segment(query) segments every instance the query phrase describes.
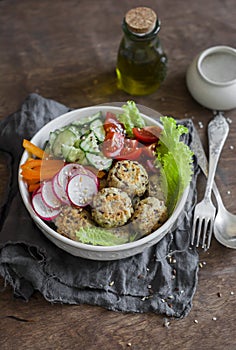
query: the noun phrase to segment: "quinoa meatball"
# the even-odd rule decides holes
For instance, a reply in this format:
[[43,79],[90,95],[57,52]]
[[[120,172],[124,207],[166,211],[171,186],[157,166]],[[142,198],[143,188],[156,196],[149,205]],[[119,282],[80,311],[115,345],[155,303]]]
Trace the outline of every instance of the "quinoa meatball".
[[98,224],[103,227],[107,228],[111,228],[121,226],[125,224],[131,217],[133,213],[133,209],[131,200],[127,193],[117,188],[112,187],[108,187],[100,190],[94,197],[91,205],[92,209],[91,212],[93,220]]
[[76,240],[76,233],[80,228],[94,226],[91,216],[89,212],[83,208],[77,208],[69,206],[64,206],[66,207],[63,207],[61,212],[56,218],[54,222],[57,228],[57,232],[73,240]]
[[164,201],[160,201],[160,200],[154,197],[148,197],[141,200],[138,204],[134,212],[132,219],[132,230],[136,233],[138,238],[149,234],[155,230],[159,227],[166,221],[168,216],[166,207]]
[[123,160],[117,162],[110,170],[108,174],[108,186],[113,187],[119,188],[128,193],[131,197],[138,196],[142,196],[145,192],[147,188],[148,184],[148,175],[145,169],[141,164],[136,161],[127,160]]

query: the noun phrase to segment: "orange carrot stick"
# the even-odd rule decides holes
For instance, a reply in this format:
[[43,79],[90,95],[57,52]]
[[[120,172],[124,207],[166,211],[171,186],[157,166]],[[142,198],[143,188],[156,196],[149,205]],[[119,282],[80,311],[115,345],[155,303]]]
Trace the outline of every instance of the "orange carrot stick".
[[40,181],[40,171],[38,170],[28,168],[23,170],[22,170],[21,174],[25,180],[36,180]]
[[28,191],[30,192],[34,192],[36,190],[40,187],[40,183],[39,182],[35,184],[30,184],[28,187]]
[[23,146],[27,151],[31,153],[37,157],[41,159],[44,157],[44,151],[40,148],[29,141],[25,139],[23,141]]
[[25,163],[21,165],[21,169],[31,168],[31,169],[37,166],[41,166],[42,163],[42,159],[30,159],[30,160],[28,159]]

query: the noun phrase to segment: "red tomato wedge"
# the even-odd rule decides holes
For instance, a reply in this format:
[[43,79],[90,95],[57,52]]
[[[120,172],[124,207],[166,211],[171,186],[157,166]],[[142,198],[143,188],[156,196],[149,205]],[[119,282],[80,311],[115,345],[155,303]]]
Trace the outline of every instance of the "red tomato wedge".
[[104,124],[104,128],[106,133],[113,132],[119,132],[123,134],[124,133],[124,129],[123,125],[119,122],[115,114],[111,113],[112,112],[107,112],[106,115]]
[[122,149],[119,155],[115,157],[118,160],[136,160],[141,156],[142,152],[142,148],[137,146],[139,145],[139,144],[138,140],[132,139],[125,139],[123,148]]
[[124,145],[125,136],[122,134],[118,132],[109,132],[106,136],[106,138],[104,142],[103,143],[102,150],[104,155],[109,158],[114,158],[119,155]]
[[133,128],[133,133],[136,139],[141,142],[145,144],[148,144],[157,142],[158,140],[162,129],[160,127],[156,126],[147,126],[143,128]]

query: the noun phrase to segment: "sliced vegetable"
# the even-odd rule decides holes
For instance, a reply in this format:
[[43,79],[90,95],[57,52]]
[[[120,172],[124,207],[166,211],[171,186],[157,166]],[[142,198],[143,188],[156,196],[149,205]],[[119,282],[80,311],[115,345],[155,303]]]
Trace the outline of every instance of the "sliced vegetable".
[[32,199],[32,206],[35,212],[38,216],[44,220],[49,221],[53,220],[56,216],[58,216],[61,210],[60,208],[54,209],[51,208],[46,205],[42,198],[41,191],[35,191],[37,192],[33,194]]
[[76,134],[73,132],[68,128],[58,133],[53,143],[51,148],[54,156],[57,157],[63,157],[62,150],[62,145],[74,146],[73,145],[77,138]]
[[87,206],[91,202],[93,197],[98,191],[97,183],[95,182],[94,178],[86,174],[77,174],[68,181],[67,189],[67,193],[68,197],[72,203],[76,206],[81,206],[79,207]]
[[154,143],[158,141],[161,130],[161,128],[154,126],[149,126],[151,127],[137,128],[133,128],[133,133],[136,139],[145,144],[149,144]]
[[97,155],[87,152],[86,155],[86,157],[89,163],[97,169],[100,170],[106,170],[110,168],[112,164],[112,159],[106,157],[101,153]]
[[90,116],[86,116],[77,120],[72,123],[77,126],[81,126],[85,124],[88,124],[95,120],[99,118],[101,118],[102,114],[100,111]]
[[28,190],[31,194],[32,193],[39,189],[40,187],[40,183],[38,182],[36,183],[31,183],[29,184],[28,182]]
[[43,150],[29,141],[25,139],[23,141],[23,146],[28,152],[41,159],[44,157],[44,150]]
[[111,132],[113,133],[116,132],[123,134],[124,134],[124,127],[119,121],[114,113],[108,112],[107,111],[104,124],[104,128],[106,133],[107,134]]
[[122,134],[118,132],[109,132],[106,136],[106,138],[104,142],[103,141],[102,150],[104,155],[109,158],[113,158],[119,155],[124,145],[125,136]]
[[32,169],[36,167],[40,167],[42,163],[42,159],[37,159],[31,158],[29,159],[28,159],[25,163],[21,165],[21,168],[22,170],[27,169]]
[[59,185],[58,180],[58,173],[57,176],[56,174],[52,180],[52,188],[55,195],[61,202],[63,204],[71,205],[69,204],[71,204],[69,199],[67,195],[66,189],[62,186]]
[[74,175],[75,175],[75,171],[79,171],[79,173],[83,173],[86,174],[86,170],[85,169],[82,165],[75,163],[68,163],[70,164],[66,164],[60,171],[57,176],[57,180],[59,185],[65,189],[66,189],[67,184],[69,179]]
[[139,147],[139,143],[137,140],[133,139],[125,139],[124,141],[124,145],[119,155],[115,157],[115,159],[120,160],[135,160],[139,159],[142,153],[142,149],[143,148]]
[[105,131],[102,120],[101,119],[97,119],[93,121],[90,125],[90,131],[91,129],[97,138],[99,142],[103,142],[105,138]]
[[55,194],[53,190],[53,185],[51,180],[44,182],[41,187],[41,192],[42,198],[45,204],[49,207],[53,209],[59,208],[62,203],[61,202],[57,196]]
[[66,145],[62,145],[61,151],[64,159],[68,162],[73,162],[77,161],[80,163],[82,163],[85,157],[85,152],[80,148],[79,148],[72,146]]
[[91,131],[88,135],[84,136],[80,144],[80,147],[84,152],[99,153],[100,151],[98,144],[98,141],[93,131]]

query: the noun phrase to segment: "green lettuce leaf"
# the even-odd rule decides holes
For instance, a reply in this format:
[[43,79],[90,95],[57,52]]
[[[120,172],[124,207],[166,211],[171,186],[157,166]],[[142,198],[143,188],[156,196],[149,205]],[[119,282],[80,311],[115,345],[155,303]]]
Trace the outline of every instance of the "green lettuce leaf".
[[120,122],[124,125],[126,132],[129,137],[133,137],[133,133],[132,129],[135,127],[142,128],[145,126],[145,122],[138,109],[134,101],[127,101],[126,105],[125,103],[122,107],[124,111],[125,112],[117,116]]
[[104,246],[111,246],[123,244],[128,242],[124,239],[125,238],[115,236],[111,231],[99,227],[93,226],[95,227],[85,227],[76,232],[76,236],[77,240],[83,243],[88,244]]
[[181,125],[177,125],[175,120],[170,117],[161,117],[160,119],[163,125],[163,130],[160,135],[159,142],[156,153],[157,157],[156,161],[156,165],[160,170],[162,188],[166,196],[166,203],[169,213],[172,213],[178,201],[186,188],[190,183],[193,171],[192,162],[193,164],[193,153],[189,147],[181,139],[181,135],[188,133],[188,128]]

